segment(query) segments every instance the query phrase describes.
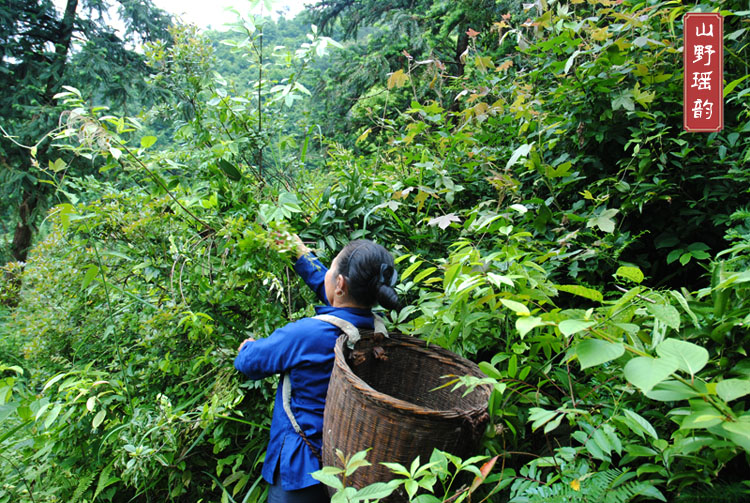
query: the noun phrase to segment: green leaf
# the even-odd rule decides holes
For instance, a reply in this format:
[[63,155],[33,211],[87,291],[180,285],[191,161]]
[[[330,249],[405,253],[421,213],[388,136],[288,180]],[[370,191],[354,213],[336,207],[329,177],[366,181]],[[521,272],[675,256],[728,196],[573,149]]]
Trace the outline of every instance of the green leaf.
[[92,427],[94,428],[98,428],[101,424],[105,418],[106,414],[106,409],[101,409],[92,420]]
[[625,451],[629,454],[634,457],[647,457],[658,456],[657,451],[647,447],[636,444],[630,444],[625,446]]
[[224,159],[219,159],[219,166],[224,173],[229,178],[234,181],[239,181],[242,177],[240,172],[233,164],[229,162]]
[[157,140],[158,139],[154,136],[146,136],[142,137],[140,142],[142,148],[146,149],[154,145]]
[[513,287],[514,285],[513,281],[509,277],[490,272],[488,272],[487,275],[488,280],[495,286],[500,287],[503,285]]
[[392,481],[392,483],[376,482],[378,483],[371,484],[357,491],[354,497],[353,501],[368,500],[379,500],[387,497],[400,485],[400,481]]
[[683,249],[673,249],[668,255],[666,259],[667,264],[670,264],[679,259],[683,253]]
[[614,448],[614,447],[605,433],[602,428],[597,428],[594,432],[591,438],[601,450],[609,456]]
[[408,477],[412,474],[407,470],[405,466],[398,463],[390,462],[381,462],[382,465],[385,466],[395,474],[399,475],[403,475]]
[[741,379],[726,379],[719,382],[716,387],[717,394],[724,400],[728,402],[743,396],[750,394],[750,381]]
[[49,161],[49,167],[52,171],[56,173],[60,171],[61,171],[67,167],[67,164],[62,159],[58,158],[55,162]]
[[650,422],[635,412],[626,408],[623,413],[638,426],[642,431],[646,433],[654,439],[659,439],[655,429],[650,423]]
[[675,330],[679,330],[680,326],[680,317],[679,313],[675,307],[668,304],[648,304],[647,308],[655,318],[664,323]]
[[612,110],[618,110],[619,108],[623,108],[629,111],[634,111],[634,103],[630,92],[624,93],[623,94],[611,101]]
[[579,332],[587,329],[596,324],[594,321],[574,320],[565,320],[559,323],[558,327],[561,333],[566,336],[569,336]]
[[281,207],[291,213],[300,213],[302,212],[297,195],[291,192],[284,191],[279,194],[278,202]]
[[62,404],[55,404],[55,405],[47,416],[44,422],[44,427],[47,429],[52,425],[59,415],[62,409]]
[[645,393],[647,397],[653,400],[669,402],[670,401],[677,401],[694,398],[700,395],[696,390],[685,384],[676,380],[668,380],[660,383],[649,391]]
[[624,354],[625,349],[623,343],[614,343],[597,339],[585,339],[575,347],[575,351],[582,369],[592,367],[618,358]]
[[352,474],[358,469],[362,467],[370,466],[371,463],[364,459],[358,459],[356,460],[350,460],[346,467],[345,476],[348,477]]
[[615,276],[623,278],[633,282],[639,284],[644,280],[644,274],[638,267],[622,266],[617,269]]
[[489,377],[496,379],[501,379],[502,377],[499,371],[495,366],[488,362],[483,361],[483,362],[478,363],[478,366],[483,373]]
[[515,149],[507,163],[505,168],[506,170],[513,166],[518,160],[522,156],[527,156],[531,149],[533,144],[525,144]]
[[700,328],[701,325],[696,315],[689,306],[687,301],[683,295],[679,292],[673,290],[669,292],[675,298],[683,309],[690,317],[695,327]]
[[507,299],[500,299],[500,302],[506,307],[510,309],[520,316],[530,316],[530,311],[526,306],[519,302]]
[[675,371],[678,367],[677,362],[672,359],[655,358],[640,356],[630,360],[626,365],[624,369],[625,378],[632,384],[645,392],[650,390],[657,384],[663,381]]
[[750,422],[741,420],[734,422],[729,422],[727,421],[722,423],[722,428],[726,431],[732,434],[730,438],[741,445],[747,450],[750,450],[747,445],[750,445]]
[[587,221],[587,229],[596,226],[602,231],[608,233],[614,232],[615,224],[613,217],[620,211],[616,209],[606,209],[598,215],[591,218]]
[[406,280],[423,262],[422,260],[417,260],[405,269],[401,275],[401,280]]
[[326,471],[324,467],[324,469],[313,472],[310,475],[315,479],[328,486],[338,490],[343,490],[343,485],[340,479],[335,475]]
[[47,389],[60,380],[68,375],[67,373],[62,373],[55,376],[48,381],[44,386],[42,390],[43,394]]
[[712,408],[707,408],[692,413],[684,417],[680,425],[680,429],[697,429],[710,428],[721,423],[723,418],[722,414]]
[[430,267],[426,269],[425,269],[415,276],[414,280],[413,280],[415,284],[420,282],[423,279],[431,274],[436,271],[436,267]]
[[744,76],[739,78],[727,84],[724,89],[723,94],[724,98],[726,98],[735,88],[738,85],[743,81],[749,77],[750,77],[750,75],[746,75]]
[[522,339],[530,330],[536,327],[544,324],[541,318],[533,316],[522,316],[518,318],[517,317],[515,325]]
[[582,297],[599,302],[603,302],[603,296],[599,291],[589,288],[584,287],[579,285],[555,285],[556,289]]
[[576,50],[568,59],[565,65],[564,70],[564,74],[567,74],[573,64],[576,57],[580,54],[580,50]]
[[673,359],[677,364],[679,369],[690,374],[692,377],[706,365],[709,355],[707,349],[692,343],[675,339],[666,339],[657,346],[656,351],[658,355],[664,359]]
[[545,434],[550,432],[557,428],[561,423],[564,418],[564,414],[560,414],[554,419],[545,425],[544,430]]
[[556,417],[560,413],[556,410],[552,411],[543,409],[541,408],[533,407],[529,409],[529,421],[532,421],[532,431],[534,431],[547,423]]
[[413,499],[415,495],[419,488],[418,482],[412,479],[408,479],[404,481],[404,486],[408,494],[409,500]]
[[85,289],[92,281],[97,275],[99,271],[99,267],[95,265],[89,265],[84,275],[81,286],[81,289]]
[[443,289],[447,289],[448,287],[453,281],[458,273],[461,269],[461,263],[455,263],[449,267],[445,272],[443,282]]
[[103,469],[99,476],[97,485],[93,496],[93,500],[96,500],[97,496],[107,487],[112,484],[121,480],[117,477],[113,476],[110,476],[111,470],[111,464]]

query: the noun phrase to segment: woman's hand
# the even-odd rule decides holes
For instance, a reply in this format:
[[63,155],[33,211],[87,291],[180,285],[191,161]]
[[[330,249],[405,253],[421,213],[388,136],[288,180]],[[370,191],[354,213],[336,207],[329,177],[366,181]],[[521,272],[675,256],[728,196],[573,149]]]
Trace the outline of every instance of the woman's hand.
[[281,253],[292,252],[295,258],[299,258],[305,254],[311,252],[310,248],[304,244],[297,234],[277,230],[271,232],[272,246],[277,252]]
[[305,245],[301,239],[297,234],[292,234],[291,237],[294,243],[295,249],[296,258],[299,258],[304,255],[311,252],[310,248]]
[[246,339],[245,339],[240,345],[238,348],[238,352],[241,351],[242,347],[247,343],[250,342],[254,342],[255,340],[255,339],[251,337]]

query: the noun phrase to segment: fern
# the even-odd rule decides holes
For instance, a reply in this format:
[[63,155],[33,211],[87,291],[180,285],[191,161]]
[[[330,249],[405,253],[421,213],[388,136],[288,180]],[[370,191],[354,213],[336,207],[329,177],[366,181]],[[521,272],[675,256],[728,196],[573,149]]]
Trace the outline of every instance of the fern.
[[94,493],[93,500],[96,500],[99,494],[110,485],[115,482],[121,480],[116,477],[110,477],[112,466],[112,462],[104,468],[100,474],[98,481],[97,486]]
[[534,493],[528,496],[528,503],[627,503],[637,496],[646,495],[653,499],[658,499],[665,501],[660,492],[652,486],[642,482],[629,480],[635,474],[617,469],[610,469],[570,483],[559,482],[548,486],[542,485],[527,489],[527,493]]
[[82,497],[95,478],[96,472],[89,472],[84,475],[80,478],[76,489],[71,499],[72,503],[73,502],[81,501]]
[[750,219],[750,208],[740,208],[734,212],[730,215],[730,219],[733,221],[737,221],[741,220]]
[[674,503],[743,503],[750,500],[750,488],[740,483],[732,484],[718,484],[712,487],[699,486],[693,487],[686,487],[683,492],[674,501]]

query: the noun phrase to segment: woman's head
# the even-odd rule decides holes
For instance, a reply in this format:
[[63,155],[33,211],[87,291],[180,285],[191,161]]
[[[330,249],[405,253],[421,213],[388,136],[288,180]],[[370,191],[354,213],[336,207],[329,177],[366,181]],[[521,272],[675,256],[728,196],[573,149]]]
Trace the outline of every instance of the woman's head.
[[394,288],[397,276],[392,255],[382,246],[367,240],[357,240],[351,242],[336,256],[326,277],[326,294],[330,303],[334,305],[342,305],[342,302],[363,307],[371,307],[377,303],[387,309],[397,309],[399,305],[399,300]]

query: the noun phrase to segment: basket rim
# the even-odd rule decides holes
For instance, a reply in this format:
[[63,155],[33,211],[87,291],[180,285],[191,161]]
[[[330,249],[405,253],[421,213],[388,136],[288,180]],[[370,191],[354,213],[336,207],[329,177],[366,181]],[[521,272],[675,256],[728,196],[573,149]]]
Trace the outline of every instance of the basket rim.
[[[343,350],[347,336],[343,333],[337,340],[334,349],[335,356],[334,363],[342,372],[343,376],[349,383],[353,387],[370,400],[400,411],[420,416],[447,419],[470,418],[483,413],[487,410],[491,389],[489,384],[478,385],[473,392],[479,392],[486,396],[486,402],[484,406],[477,406],[461,410],[455,409],[434,409],[420,406],[376,390],[355,374],[346,361]],[[469,360],[459,355],[437,345],[432,348],[427,347],[428,343],[422,339],[395,332],[389,332],[389,340],[415,345],[440,353],[447,354],[465,366],[474,367],[481,373],[477,365]],[[372,331],[362,331],[364,336]]]

